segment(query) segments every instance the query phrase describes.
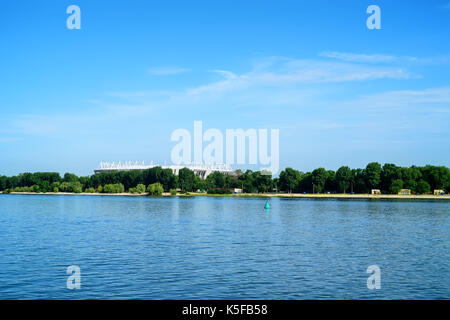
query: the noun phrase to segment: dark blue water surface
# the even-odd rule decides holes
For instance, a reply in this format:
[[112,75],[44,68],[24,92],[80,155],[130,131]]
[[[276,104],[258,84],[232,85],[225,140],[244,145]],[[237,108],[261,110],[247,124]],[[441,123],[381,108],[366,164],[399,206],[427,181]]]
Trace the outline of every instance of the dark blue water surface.
[[[165,198],[94,196],[0,195],[0,299],[365,299],[450,299],[450,201],[406,201],[307,199],[271,199],[271,210],[264,211],[265,200],[261,198],[213,198],[205,197],[183,198]],[[81,290],[66,289],[66,269],[70,264],[81,267]],[[368,290],[366,269],[370,264],[381,267],[381,290]]]

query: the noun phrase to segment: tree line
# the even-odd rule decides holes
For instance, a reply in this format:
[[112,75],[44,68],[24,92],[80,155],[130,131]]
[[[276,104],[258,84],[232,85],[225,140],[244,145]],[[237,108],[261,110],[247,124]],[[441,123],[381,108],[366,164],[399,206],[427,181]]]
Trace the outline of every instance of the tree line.
[[211,193],[231,193],[230,189],[237,188],[242,189],[246,193],[260,193],[275,192],[298,193],[370,193],[372,189],[379,189],[383,193],[396,194],[402,189],[410,189],[412,193],[421,194],[426,194],[438,189],[450,192],[450,169],[444,166],[436,166],[428,165],[420,167],[416,166],[402,167],[387,163],[382,166],[378,162],[373,162],[361,169],[352,169],[347,166],[342,166],[336,171],[319,168],[307,173],[291,168],[287,168],[280,173],[279,177],[274,178],[266,172],[248,170],[244,172],[237,170],[231,175],[215,172],[202,179],[191,170],[187,168],[180,169],[178,176],[173,174],[172,170],[156,167],[145,170],[139,170],[104,172],[88,176],[78,176],[67,172],[62,178],[59,173],[47,172],[25,173],[9,177],[0,175],[0,189],[3,193],[14,192],[68,192],[79,193],[83,192],[118,193],[126,192],[159,195],[166,191],[175,194],[177,189],[183,192],[191,192],[199,190]]
[[402,167],[387,163],[382,166],[376,162],[371,162],[363,169],[352,169],[347,166],[342,166],[336,171],[319,168],[307,173],[303,173],[299,171],[289,168],[280,173],[278,184],[281,191],[292,192],[322,193],[326,192],[335,193],[360,193],[358,194],[370,193],[372,189],[379,189],[382,193],[389,194],[397,194],[403,189],[410,189],[411,193],[420,194],[427,194],[437,189],[450,192],[450,169],[444,166],[436,166],[428,165],[421,167],[416,166],[406,167]]

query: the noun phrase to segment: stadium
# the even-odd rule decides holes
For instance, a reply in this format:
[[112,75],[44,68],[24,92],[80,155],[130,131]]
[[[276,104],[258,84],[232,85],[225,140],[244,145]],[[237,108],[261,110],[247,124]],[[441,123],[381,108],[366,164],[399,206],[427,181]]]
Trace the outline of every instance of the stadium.
[[171,169],[176,176],[182,168],[187,168],[193,171],[197,175],[203,179],[205,179],[210,174],[214,172],[220,172],[224,174],[233,174],[234,172],[229,165],[223,164],[202,164],[180,165],[158,165],[151,162],[150,164],[129,161],[123,163],[119,161],[120,162],[100,162],[99,167],[93,171],[94,173],[109,172],[118,171],[141,170],[146,170],[155,167],[160,167],[164,169]]

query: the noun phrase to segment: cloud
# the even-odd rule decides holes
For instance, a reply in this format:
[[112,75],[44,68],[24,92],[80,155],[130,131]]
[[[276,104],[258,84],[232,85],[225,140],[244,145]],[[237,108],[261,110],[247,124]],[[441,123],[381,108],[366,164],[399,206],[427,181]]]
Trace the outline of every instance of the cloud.
[[171,75],[175,75],[187,72],[191,71],[190,70],[190,69],[172,66],[167,66],[165,67],[157,67],[151,68],[148,70],[149,74],[159,76]]
[[[95,99],[95,109],[90,108],[89,113],[50,115],[19,115],[13,123],[18,131],[25,134],[55,135],[62,132],[73,135],[77,132],[91,132],[101,128],[102,132],[108,130],[115,132],[115,127],[121,127],[125,120],[129,120],[133,123],[149,121],[160,124],[164,121],[183,121],[187,117],[192,116],[192,111],[201,111],[206,118],[220,110],[232,111],[224,115],[223,121],[227,121],[225,117],[232,117],[233,112],[239,112],[241,119],[257,118],[264,109],[266,121],[282,121],[283,114],[280,114],[280,108],[293,111],[294,115],[299,115],[294,109],[310,110],[314,108],[324,109],[345,104],[345,108],[361,102],[364,107],[369,98],[357,96],[350,86],[349,97],[355,100],[345,102],[342,98],[342,93],[338,93],[339,98],[333,99],[333,92],[327,84],[348,83],[386,79],[406,80],[415,77],[408,70],[394,66],[378,66],[331,60],[325,61],[318,59],[296,59],[281,57],[270,57],[256,61],[249,71],[240,73],[217,69],[208,71],[217,74],[219,79],[185,89],[154,91],[150,90],[109,92],[100,99]],[[396,98],[392,92],[389,96],[381,97],[372,101],[385,104],[391,98]],[[340,127],[339,123],[330,125]]]
[[319,56],[329,58],[350,62],[367,63],[391,63],[403,61],[408,62],[413,62],[419,60],[415,57],[401,56],[386,55],[380,54],[367,54],[347,53],[333,51],[329,52],[323,52],[319,54]]
[[[216,69],[207,71],[217,75],[216,79],[207,81],[200,85],[174,90],[152,90],[108,92],[103,98],[103,102],[96,105],[101,114],[109,114],[116,117],[133,115],[143,117],[148,116],[164,118],[166,114],[176,112],[178,120],[190,115],[187,110],[202,110],[203,114],[211,114],[221,106],[229,110],[235,110],[243,117],[258,116],[263,109],[268,114],[272,115],[282,108],[303,108],[317,105],[321,103],[334,104],[335,100],[326,101],[332,93],[328,84],[350,84],[377,80],[392,79],[401,81],[417,77],[408,70],[394,65],[384,66],[318,59],[295,59],[283,57],[268,57],[254,62],[247,72],[240,73],[228,70]],[[347,90],[353,91],[351,86],[346,86]]]
[[261,61],[256,65],[252,71],[240,75],[229,71],[219,70],[213,70],[221,75],[225,78],[222,80],[196,87],[186,90],[188,95],[217,94],[235,90],[247,89],[251,87],[260,86],[262,87],[267,86],[276,87],[300,84],[330,83],[351,82],[364,81],[382,79],[408,79],[414,77],[407,71],[398,67],[382,67],[370,65],[362,65],[353,63],[337,61],[327,61],[308,59],[291,59],[280,57],[272,57]]
[[[429,137],[430,134],[439,134],[439,136],[433,137],[433,139],[445,137],[450,132],[448,124],[450,120],[450,87],[438,87],[418,90],[398,90],[382,92],[373,94],[336,101],[328,111],[328,115],[335,118],[339,118],[344,122],[354,122],[363,130],[359,133],[366,133],[371,132],[377,137],[383,135],[391,139],[396,135],[400,135],[406,138],[409,136],[413,139]],[[339,109],[339,113],[335,112]]]
[[450,110],[450,87],[440,87],[438,88],[431,88],[420,90],[405,90],[391,91],[365,96],[351,102],[350,105],[360,106],[364,106],[367,108],[385,109],[404,108],[411,111],[417,106],[419,111],[427,112],[431,112],[436,108],[441,112],[444,110]]
[[351,63],[331,61],[322,61],[309,59],[293,60],[284,61],[280,63],[276,63],[266,71],[251,72],[250,76],[260,82],[267,84],[284,85],[288,83],[329,83],[358,81],[373,80],[386,78],[395,79],[407,79],[412,76],[405,70],[401,68],[386,67],[370,66],[372,65],[365,66]]
[[332,59],[334,60],[360,64],[368,64],[375,65],[373,64],[384,65],[413,65],[418,66],[422,65],[429,66],[435,66],[448,65],[450,62],[450,55],[445,55],[430,57],[397,56],[393,55],[379,54],[367,54],[351,53],[332,51],[326,51],[319,54],[320,57]]
[[223,76],[224,78],[232,80],[240,78],[238,76],[233,73],[229,71],[221,70],[211,70],[211,72],[217,73]]

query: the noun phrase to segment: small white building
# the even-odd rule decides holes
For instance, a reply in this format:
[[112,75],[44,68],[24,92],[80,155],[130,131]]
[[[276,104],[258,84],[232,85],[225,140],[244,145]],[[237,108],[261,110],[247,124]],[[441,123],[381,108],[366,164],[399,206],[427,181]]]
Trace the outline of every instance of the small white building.
[[397,194],[402,195],[409,195],[411,194],[411,190],[409,189],[401,189],[399,193]]

